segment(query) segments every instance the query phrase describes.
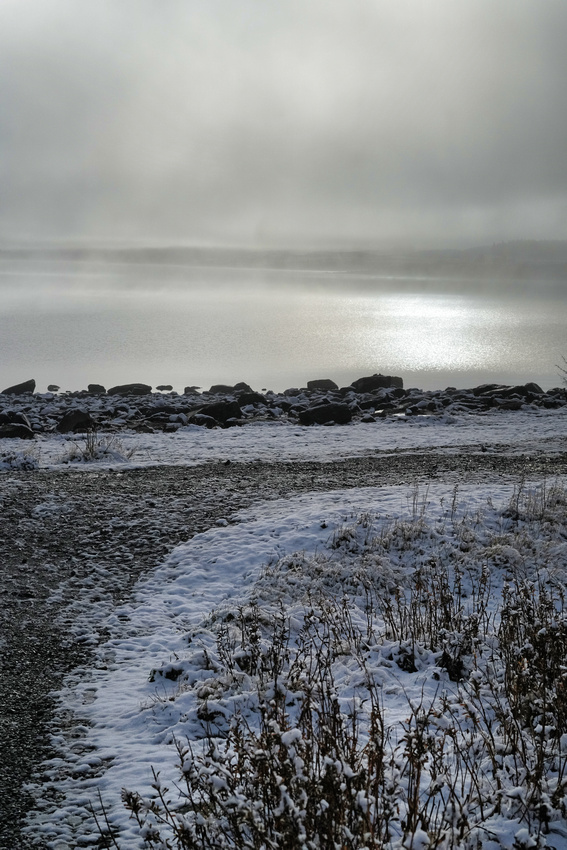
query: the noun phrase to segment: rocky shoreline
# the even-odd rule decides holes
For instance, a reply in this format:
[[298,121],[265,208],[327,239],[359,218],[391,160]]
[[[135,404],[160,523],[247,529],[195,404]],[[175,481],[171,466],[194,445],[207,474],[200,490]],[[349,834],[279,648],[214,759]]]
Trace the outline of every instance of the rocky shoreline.
[[138,383],[106,388],[93,383],[85,391],[58,393],[56,387],[49,393],[35,393],[35,381],[31,380],[4,390],[0,395],[0,437],[33,439],[36,434],[99,431],[117,432],[126,429],[147,433],[172,432],[190,424],[211,428],[239,427],[254,421],[281,420],[304,426],[371,422],[387,417],[444,416],[495,409],[513,411],[528,407],[551,409],[567,406],[567,388],[558,387],[545,391],[533,382],[515,386],[487,384],[468,389],[447,388],[443,390],[425,391],[415,388],[404,389],[401,377],[377,375],[357,379],[350,386],[340,388],[331,379],[311,380],[305,388],[290,388],[280,393],[269,391],[256,392],[244,382],[233,386],[217,385],[200,392],[198,387],[186,387],[183,394],[172,391],[169,386],[160,386],[154,393],[151,386]]

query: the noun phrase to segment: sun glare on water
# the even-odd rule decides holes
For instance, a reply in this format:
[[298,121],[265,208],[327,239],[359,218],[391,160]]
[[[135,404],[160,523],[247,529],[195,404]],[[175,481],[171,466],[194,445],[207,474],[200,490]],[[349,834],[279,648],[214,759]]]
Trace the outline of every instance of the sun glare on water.
[[401,295],[382,295],[378,298],[369,298],[359,302],[357,312],[366,314],[367,320],[360,325],[358,340],[360,354],[365,351],[368,361],[396,363],[397,367],[412,371],[435,370],[466,370],[483,368],[502,358],[506,346],[501,331],[502,317],[499,312],[463,296],[405,294]]

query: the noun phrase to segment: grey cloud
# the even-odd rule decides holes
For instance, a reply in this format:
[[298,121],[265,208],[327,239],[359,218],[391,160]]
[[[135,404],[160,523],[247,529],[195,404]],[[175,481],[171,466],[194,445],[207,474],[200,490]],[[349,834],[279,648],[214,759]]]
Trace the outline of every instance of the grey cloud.
[[485,235],[563,235],[566,223],[567,180],[563,161],[567,147],[566,58],[563,42],[567,13],[563,0],[432,0],[426,4],[399,0],[240,0],[89,2],[13,0],[2,5],[0,16],[0,177],[3,184],[0,233],[56,236],[243,239],[352,238],[473,238]]

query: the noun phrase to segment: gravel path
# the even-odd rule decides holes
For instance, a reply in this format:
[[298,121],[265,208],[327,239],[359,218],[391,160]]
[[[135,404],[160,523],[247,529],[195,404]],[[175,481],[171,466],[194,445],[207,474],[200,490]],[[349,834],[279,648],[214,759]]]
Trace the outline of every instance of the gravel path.
[[[408,452],[328,463],[212,464],[196,467],[159,467],[121,471],[73,470],[5,473],[0,476],[0,585],[3,603],[0,613],[0,746],[2,754],[0,777],[0,850],[13,850],[44,846],[23,837],[19,830],[27,812],[36,804],[22,786],[33,777],[37,782],[39,762],[50,755],[47,736],[54,723],[54,703],[50,693],[59,687],[65,674],[79,666],[88,666],[93,648],[70,640],[64,628],[65,619],[82,598],[124,600],[140,575],[152,570],[175,545],[214,525],[217,520],[257,501],[285,497],[308,491],[388,484],[414,484],[429,480],[452,482],[482,482],[551,477],[567,473],[567,454],[533,457],[475,452],[465,448],[460,453]],[[58,602],[49,599],[58,590]],[[54,724],[66,722],[58,716]]]

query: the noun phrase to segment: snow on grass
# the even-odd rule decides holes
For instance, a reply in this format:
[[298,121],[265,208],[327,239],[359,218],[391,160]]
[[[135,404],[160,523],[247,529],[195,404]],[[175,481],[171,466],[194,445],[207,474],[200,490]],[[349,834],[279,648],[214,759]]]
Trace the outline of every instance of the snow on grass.
[[[481,414],[466,413],[437,416],[389,417],[373,423],[359,423],[342,426],[320,426],[304,427],[281,420],[273,422],[252,422],[242,427],[207,429],[192,424],[170,434],[146,434],[121,431],[117,437],[100,439],[115,439],[109,451],[89,452],[99,466],[128,465],[137,467],[158,464],[186,464],[193,465],[228,459],[234,462],[304,460],[321,461],[368,455],[379,452],[433,448],[451,451],[463,446],[479,449],[488,447],[515,452],[538,451],[544,448],[549,452],[565,451],[567,438],[567,407],[556,410],[527,409],[513,412],[490,410]],[[38,435],[36,439],[41,466],[48,468],[89,456],[88,436],[54,434]],[[0,452],[27,448],[25,441],[0,439]]]
[[[44,767],[61,799],[56,810],[30,824],[30,831],[57,848],[94,844],[100,836],[84,805],[89,800],[104,828],[105,812],[119,848],[171,847],[333,847],[330,836],[343,847],[567,847],[567,703],[566,684],[567,614],[562,601],[567,562],[567,499],[563,486],[536,483],[515,490],[511,487],[364,488],[312,494],[261,504],[177,547],[158,570],[138,585],[135,598],[106,617],[109,638],[99,649],[96,668],[77,682],[70,679],[62,700],[82,717],[81,746],[60,737],[61,759]],[[78,636],[89,632],[92,610],[74,624]],[[120,804],[124,787],[130,811]]]
[[[18,445],[14,449],[13,444],[14,441],[0,440],[0,443],[5,443],[6,447],[0,450],[0,472],[11,471],[31,471],[39,469],[39,461],[40,453],[37,446],[28,447],[29,445],[20,440],[17,441]],[[25,448],[22,448],[22,442]]]

